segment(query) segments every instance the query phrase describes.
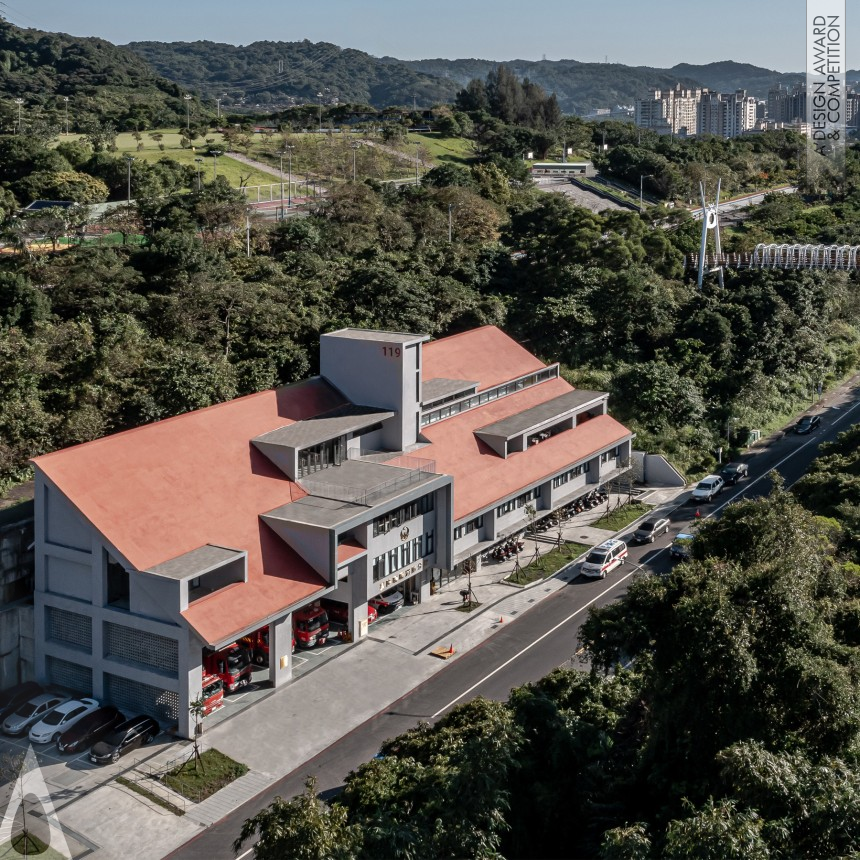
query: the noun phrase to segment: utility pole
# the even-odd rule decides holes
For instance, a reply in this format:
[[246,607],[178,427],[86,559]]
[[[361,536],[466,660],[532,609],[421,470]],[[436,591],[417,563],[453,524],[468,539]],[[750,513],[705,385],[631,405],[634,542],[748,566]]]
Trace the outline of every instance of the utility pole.
[[69,132],[68,106],[69,98],[70,97],[66,96],[63,98],[65,107],[65,132],[67,136]]
[[356,155],[357,151],[360,146],[359,142],[354,142],[350,145],[353,152],[353,183],[357,182],[356,181]]
[[212,150],[211,152],[213,156],[213,181],[217,176],[217,157],[222,154],[222,151],[216,150]]
[[14,100],[18,107],[18,123],[17,134],[21,135],[22,131],[22,107],[24,103],[24,99],[19,97]]
[[217,117],[219,120],[221,116],[220,107],[222,99],[220,98],[216,98]]
[[318,125],[319,133],[322,134],[322,124],[321,120],[323,99],[323,92],[318,92],[317,96],[319,100],[319,114]]
[[201,189],[201,167],[203,160],[200,156],[195,158],[196,168],[197,188],[197,192],[200,193]]
[[280,220],[284,220],[284,186],[283,163],[283,158],[286,152],[282,150],[279,154],[280,180]]
[[192,98],[193,98],[191,94],[185,94],[183,97],[186,103],[187,108],[186,131],[190,131],[190,105]]
[[420,148],[420,144],[416,141],[416,157],[415,161],[416,173],[416,180],[415,182],[416,186],[420,184],[419,171],[419,163],[420,159],[419,154]]

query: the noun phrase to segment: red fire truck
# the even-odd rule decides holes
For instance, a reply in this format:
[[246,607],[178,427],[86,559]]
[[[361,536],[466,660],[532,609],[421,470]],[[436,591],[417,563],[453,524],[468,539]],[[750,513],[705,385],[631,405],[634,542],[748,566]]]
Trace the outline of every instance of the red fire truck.
[[221,679],[227,692],[233,692],[238,688],[246,686],[251,681],[252,665],[246,648],[235,642],[218,651],[204,650],[203,657],[203,670],[205,674],[213,675]]
[[247,648],[252,659],[257,665],[266,666],[269,664],[269,627],[267,625],[240,639],[241,643]]
[[224,684],[220,677],[204,673],[202,683],[202,700],[204,711],[202,716],[207,716],[216,710],[223,706],[224,690]]
[[306,649],[325,644],[329,635],[329,621],[327,613],[317,602],[298,611],[293,614],[293,623],[294,637],[298,647]]

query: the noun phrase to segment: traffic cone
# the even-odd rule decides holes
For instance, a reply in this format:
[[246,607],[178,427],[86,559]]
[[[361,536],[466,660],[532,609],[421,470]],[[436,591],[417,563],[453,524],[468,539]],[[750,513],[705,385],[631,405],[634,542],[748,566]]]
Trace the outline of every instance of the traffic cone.
[[448,652],[449,654],[453,654],[455,653],[454,649],[453,644],[451,644]]
[[700,511],[697,507],[695,514],[695,518],[700,520],[701,516]]
[[503,616],[500,615],[497,623],[504,623],[504,619]]

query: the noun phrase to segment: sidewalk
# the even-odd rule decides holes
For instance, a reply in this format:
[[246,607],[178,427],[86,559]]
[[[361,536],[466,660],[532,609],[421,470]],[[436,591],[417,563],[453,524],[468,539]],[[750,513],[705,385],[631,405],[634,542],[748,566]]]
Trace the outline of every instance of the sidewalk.
[[[471,586],[479,607],[468,613],[458,611],[466,578],[462,576],[442,586],[437,593],[419,605],[403,607],[373,624],[365,641],[335,649],[336,659],[328,659],[282,688],[267,691],[252,707],[239,709],[229,718],[205,727],[204,747],[214,747],[250,768],[248,774],[201,803],[184,802],[186,814],[180,818],[111,782],[65,807],[60,816],[63,826],[86,835],[86,840],[99,846],[90,856],[101,860],[134,854],[140,860],[160,858],[259,793],[451,663],[429,653],[439,645],[455,647],[453,661],[491,636],[500,624],[512,620],[577,576],[573,566],[523,587],[501,581],[514,569],[515,559],[488,563],[471,576]],[[593,547],[613,534],[590,524],[607,509],[604,505],[570,518],[561,528],[562,538]],[[183,741],[172,744],[147,763],[150,768],[188,754],[191,742]],[[672,507],[684,488],[650,492],[644,498],[659,509]],[[559,529],[553,529],[537,537],[541,552],[551,550]],[[527,538],[520,559],[523,565],[534,555],[535,541]],[[350,710],[335,706],[349,700]]]

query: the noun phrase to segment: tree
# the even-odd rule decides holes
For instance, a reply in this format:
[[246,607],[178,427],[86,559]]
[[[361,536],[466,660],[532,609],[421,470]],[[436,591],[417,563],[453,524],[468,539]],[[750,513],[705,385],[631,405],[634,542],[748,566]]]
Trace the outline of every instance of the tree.
[[290,801],[278,797],[266,808],[244,822],[239,837],[233,842],[233,850],[238,854],[246,842],[256,838],[253,847],[255,860],[321,860],[354,860],[361,842],[360,828],[347,822],[347,811],[339,805],[329,806],[317,799],[315,790],[316,782],[315,777],[308,777],[303,793]]

